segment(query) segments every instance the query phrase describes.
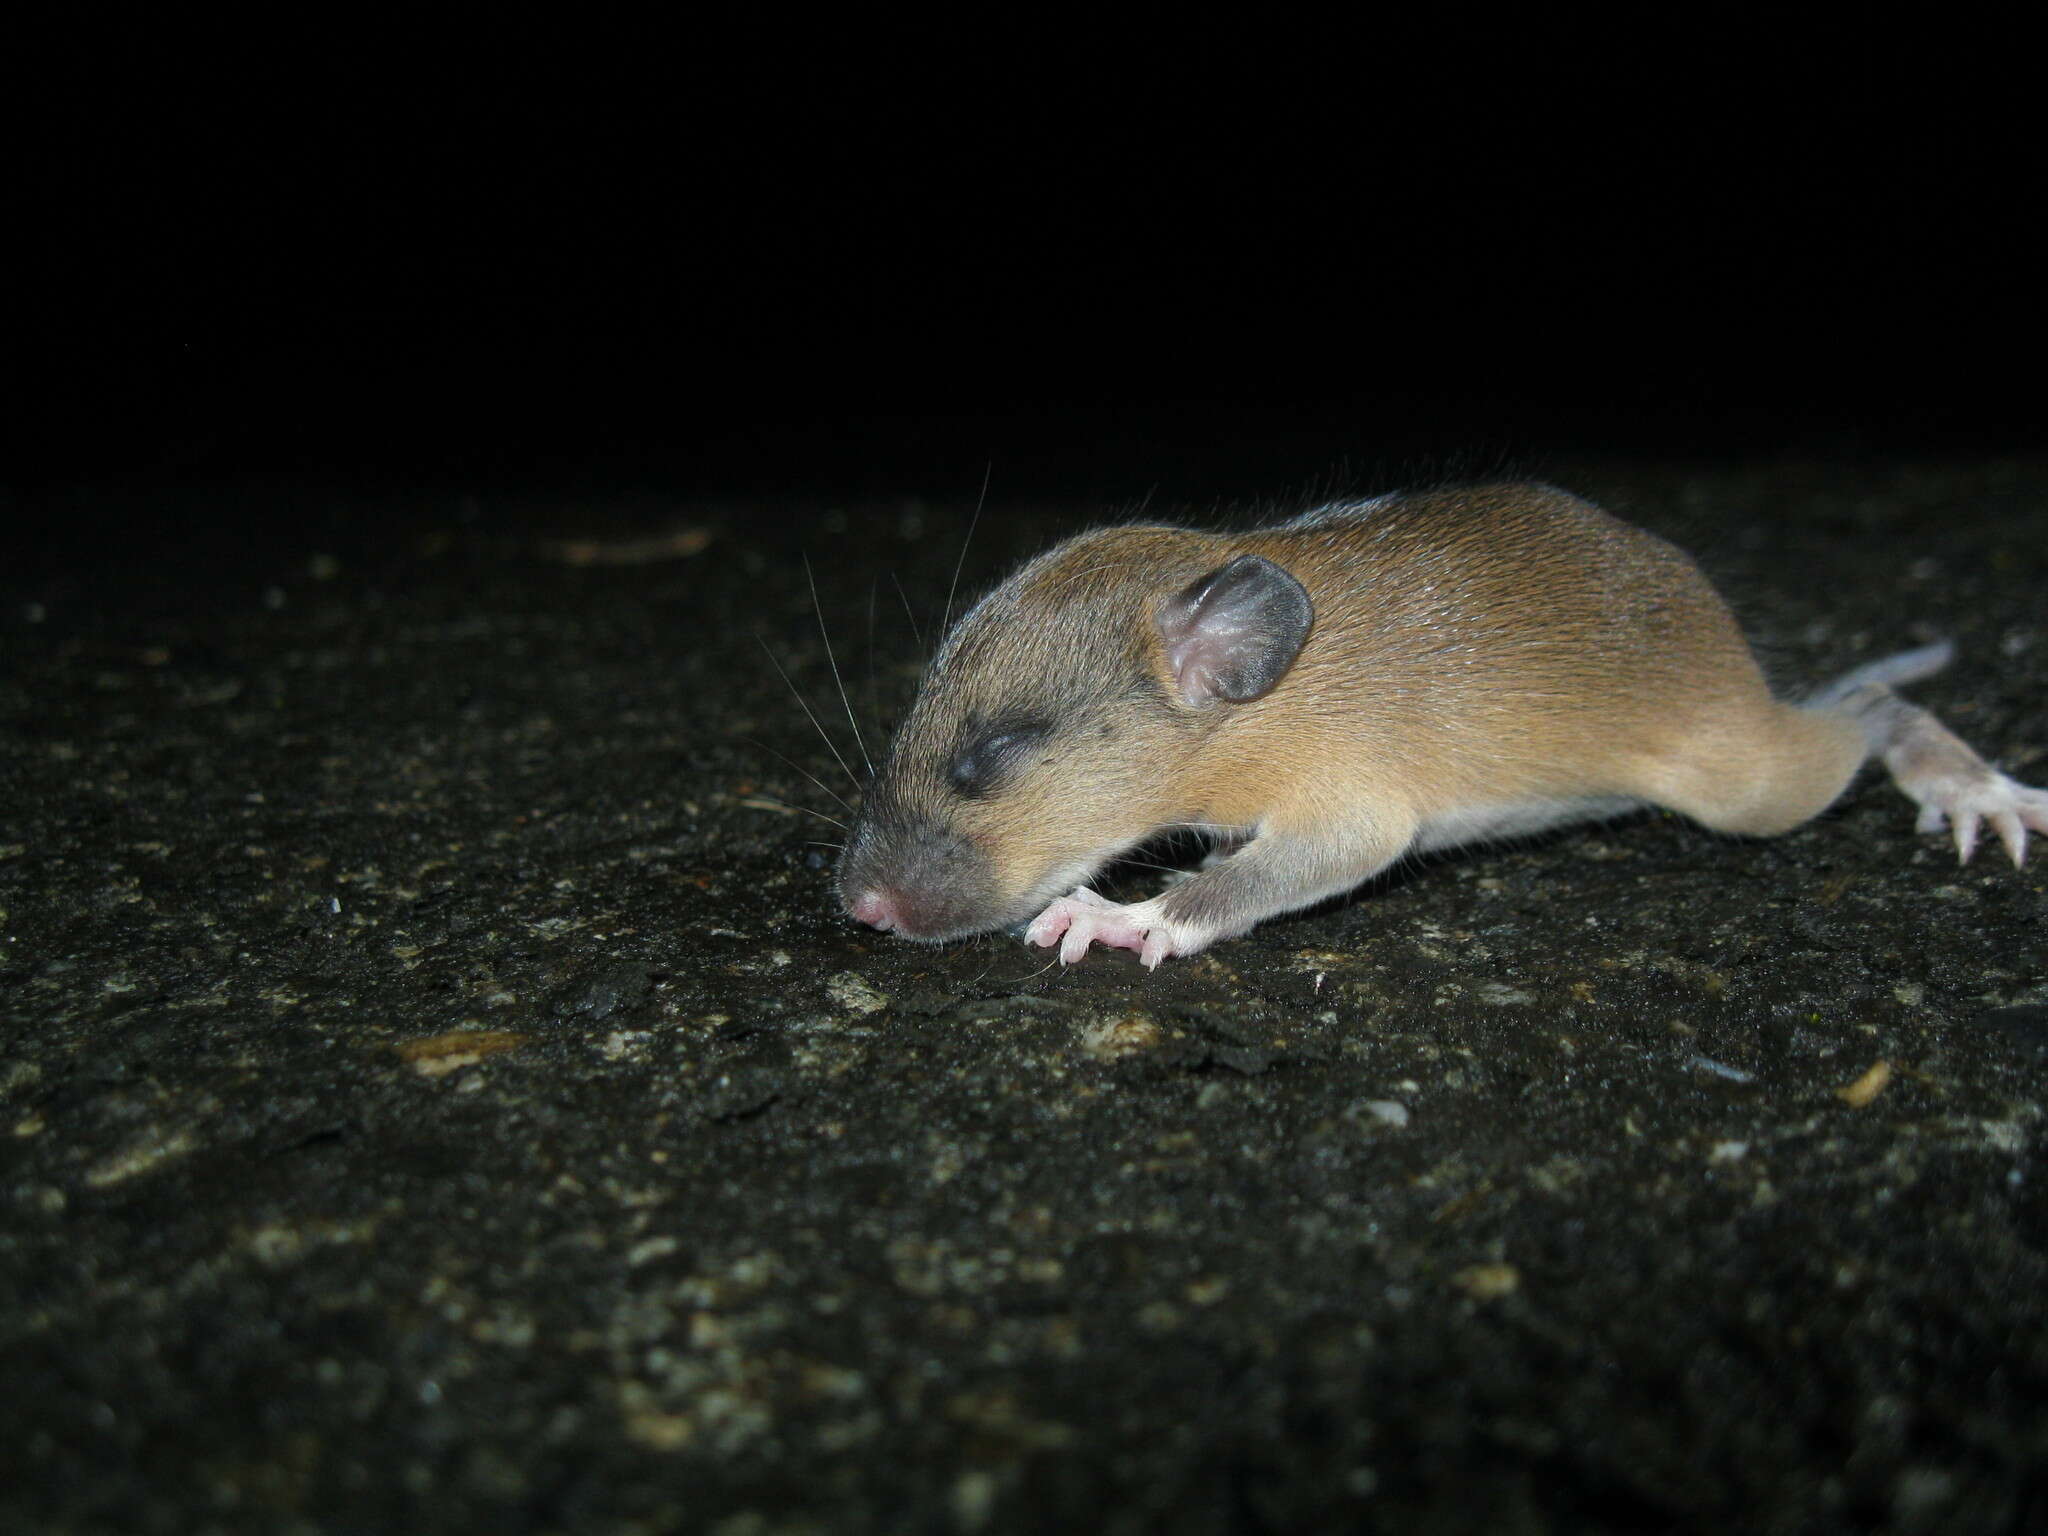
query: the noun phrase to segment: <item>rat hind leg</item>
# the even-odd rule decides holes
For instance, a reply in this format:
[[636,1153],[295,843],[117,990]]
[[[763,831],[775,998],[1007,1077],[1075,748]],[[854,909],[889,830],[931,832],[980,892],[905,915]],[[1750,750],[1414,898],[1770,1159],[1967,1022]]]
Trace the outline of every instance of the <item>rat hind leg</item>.
[[1872,744],[1857,723],[1835,710],[1796,707],[1761,695],[1737,718],[1714,718],[1690,735],[1683,749],[1648,772],[1645,797],[1724,833],[1760,837],[1781,834],[1819,814],[1839,797],[1870,753]]
[[2016,865],[2023,862],[2028,830],[2048,834],[2048,794],[2001,775],[1930,713],[1899,698],[1888,684],[1927,674],[1947,658],[1946,648],[1932,647],[1862,668],[1802,706],[1760,697],[1737,715],[1717,718],[1693,733],[1683,754],[1652,770],[1647,797],[1724,832],[1762,837],[1782,833],[1818,814],[1838,797],[1867,756],[1878,755],[1900,789],[1921,807],[1916,829],[1926,834],[1949,826],[1961,860],[1971,858],[1983,823],[1991,825]]

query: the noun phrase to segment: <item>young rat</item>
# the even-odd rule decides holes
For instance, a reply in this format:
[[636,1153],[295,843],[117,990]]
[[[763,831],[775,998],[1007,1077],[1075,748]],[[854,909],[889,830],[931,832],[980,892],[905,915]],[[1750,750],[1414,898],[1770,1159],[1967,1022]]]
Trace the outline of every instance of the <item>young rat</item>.
[[[1919,831],[1950,825],[1963,860],[1988,821],[2018,865],[2029,829],[2048,833],[2048,794],[2000,775],[1936,720],[1891,691],[1946,664],[1945,643],[1864,666],[1804,702],[1775,699],[1727,607],[1686,554],[1576,497],[1545,485],[1505,484],[1404,494],[1325,507],[1275,527],[1232,535],[1154,526],[1109,527],[1073,538],[1028,563],[967,613],[945,638],[858,816],[837,873],[844,908],[861,923],[930,942],[1028,923],[1027,938],[1073,963],[1094,943],[1137,950],[1148,967],[1245,932],[1264,919],[1343,893],[1404,856],[1656,805],[1724,832],[1768,837],[1826,809],[1873,753],[1920,808]],[[1085,887],[1104,864],[1170,827],[1209,833],[1223,855],[1152,900],[1114,905]]]

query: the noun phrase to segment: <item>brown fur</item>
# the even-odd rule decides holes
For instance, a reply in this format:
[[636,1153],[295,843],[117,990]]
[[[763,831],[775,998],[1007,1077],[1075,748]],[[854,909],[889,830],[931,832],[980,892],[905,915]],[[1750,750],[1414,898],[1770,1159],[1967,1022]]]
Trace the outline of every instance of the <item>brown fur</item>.
[[1840,792],[1866,750],[1854,726],[1777,703],[1725,605],[1683,552],[1575,497],[1546,487],[1497,486],[1400,498],[1360,521],[1273,530],[1246,538],[1241,547],[1281,563],[1309,588],[1319,620],[1284,689],[1244,707],[1228,725],[1235,752],[1217,779],[1245,776],[1270,804],[1293,799],[1285,785],[1323,772],[1364,778],[1335,790],[1344,799],[1368,792],[1394,796],[1425,818],[1469,802],[1533,796],[1627,796],[1670,806],[1726,832],[1779,832],[1815,814]]
[[[1726,606],[1683,552],[1549,486],[1497,485],[1390,497],[1239,535],[1125,526],[1084,533],[1031,562],[976,606],[947,639],[858,821],[840,873],[849,909],[882,891],[898,932],[933,939],[1022,922],[1116,854],[1177,823],[1236,829],[1245,849],[1146,905],[1181,953],[1357,883],[1413,846],[1444,846],[1476,836],[1649,801],[1728,832],[1772,835],[1814,816],[1842,791],[1873,744],[1851,710],[1797,708],[1774,698]],[[1190,704],[1181,694],[1157,625],[1163,603],[1239,555],[1269,559],[1305,587],[1315,611],[1305,642],[1276,687],[1246,702]],[[1004,720],[1048,721],[1045,739],[993,792],[965,797],[947,784],[947,763]]]

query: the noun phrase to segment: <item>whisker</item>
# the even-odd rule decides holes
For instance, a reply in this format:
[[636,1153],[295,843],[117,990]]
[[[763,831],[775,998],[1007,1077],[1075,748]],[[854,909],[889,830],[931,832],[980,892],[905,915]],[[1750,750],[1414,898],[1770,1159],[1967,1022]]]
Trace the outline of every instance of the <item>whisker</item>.
[[[825,730],[801,694],[797,689],[778,659],[762,637],[756,632],[756,638],[778,673],[785,682],[808,718],[821,735],[832,754],[847,775],[849,781],[858,789],[860,780],[853,773],[830,736]],[[828,790],[828,794],[851,812],[851,807],[842,798]],[[796,766],[793,762],[791,766]]]
[[867,655],[866,662],[868,703],[871,719],[877,726],[879,735],[882,716],[880,708],[877,665],[876,606],[879,578],[871,581],[866,610],[867,628]]
[[985,467],[984,481],[966,534],[963,538],[948,594],[941,630],[942,634],[950,628],[950,615],[967,552],[984,506],[992,473],[992,460]]
[[[1001,986],[1013,986],[1042,977],[1060,964],[1056,947],[1053,958],[1040,968],[1021,976],[1007,979],[997,984]],[[994,969],[993,962],[989,968]],[[988,975],[985,970],[983,976]],[[977,977],[977,982],[982,978]]]
[[810,559],[807,553],[802,557],[829,666],[844,708],[856,738],[856,742],[871,778],[874,773],[874,766],[868,753],[841,676],[827,631]]
[[[846,830],[845,824],[826,814],[813,809],[764,795],[751,795],[740,798],[737,803],[750,808],[768,809],[793,814],[809,815],[825,821],[842,830]],[[840,846],[835,843],[826,846]]]
[[1186,872],[1182,867],[1133,859],[1127,857],[1114,862],[1134,868],[1150,870],[1163,873],[1177,874]]
[[914,610],[897,574],[892,570],[891,575],[893,584],[903,604],[906,615],[912,628],[914,642],[921,656],[929,659]]
[[[780,752],[752,738],[740,737],[742,741],[775,757],[810,781],[850,815],[854,814],[852,806],[807,770]],[[811,814],[823,816],[826,820],[833,820],[835,825],[844,825],[823,813],[812,811]]]

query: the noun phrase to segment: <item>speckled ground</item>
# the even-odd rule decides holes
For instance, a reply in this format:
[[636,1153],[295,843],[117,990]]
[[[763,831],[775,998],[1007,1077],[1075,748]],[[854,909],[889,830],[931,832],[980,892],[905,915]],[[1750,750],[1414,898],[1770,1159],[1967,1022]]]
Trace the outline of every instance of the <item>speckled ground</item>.
[[[852,794],[777,666],[850,748],[817,632],[821,605],[863,718],[899,703],[950,577],[969,507],[349,500],[250,488],[128,504],[38,497],[13,509],[65,530],[0,578],[0,1380],[0,1529],[129,1531],[924,1530],[2011,1530],[2048,1525],[2047,856],[2019,874],[1991,855],[1962,870],[1874,775],[1821,823],[1758,845],[1654,817],[1441,861],[1149,976],[1122,953],[1060,971],[1010,938],[920,949],[852,927],[830,900],[831,793]],[[1701,549],[1786,677],[1810,679],[1939,632],[1964,658],[1916,695],[2020,777],[2048,781],[2048,468],[1981,465],[1680,472],[1583,465],[1572,483]],[[970,586],[1094,512],[995,499],[966,558]]]

